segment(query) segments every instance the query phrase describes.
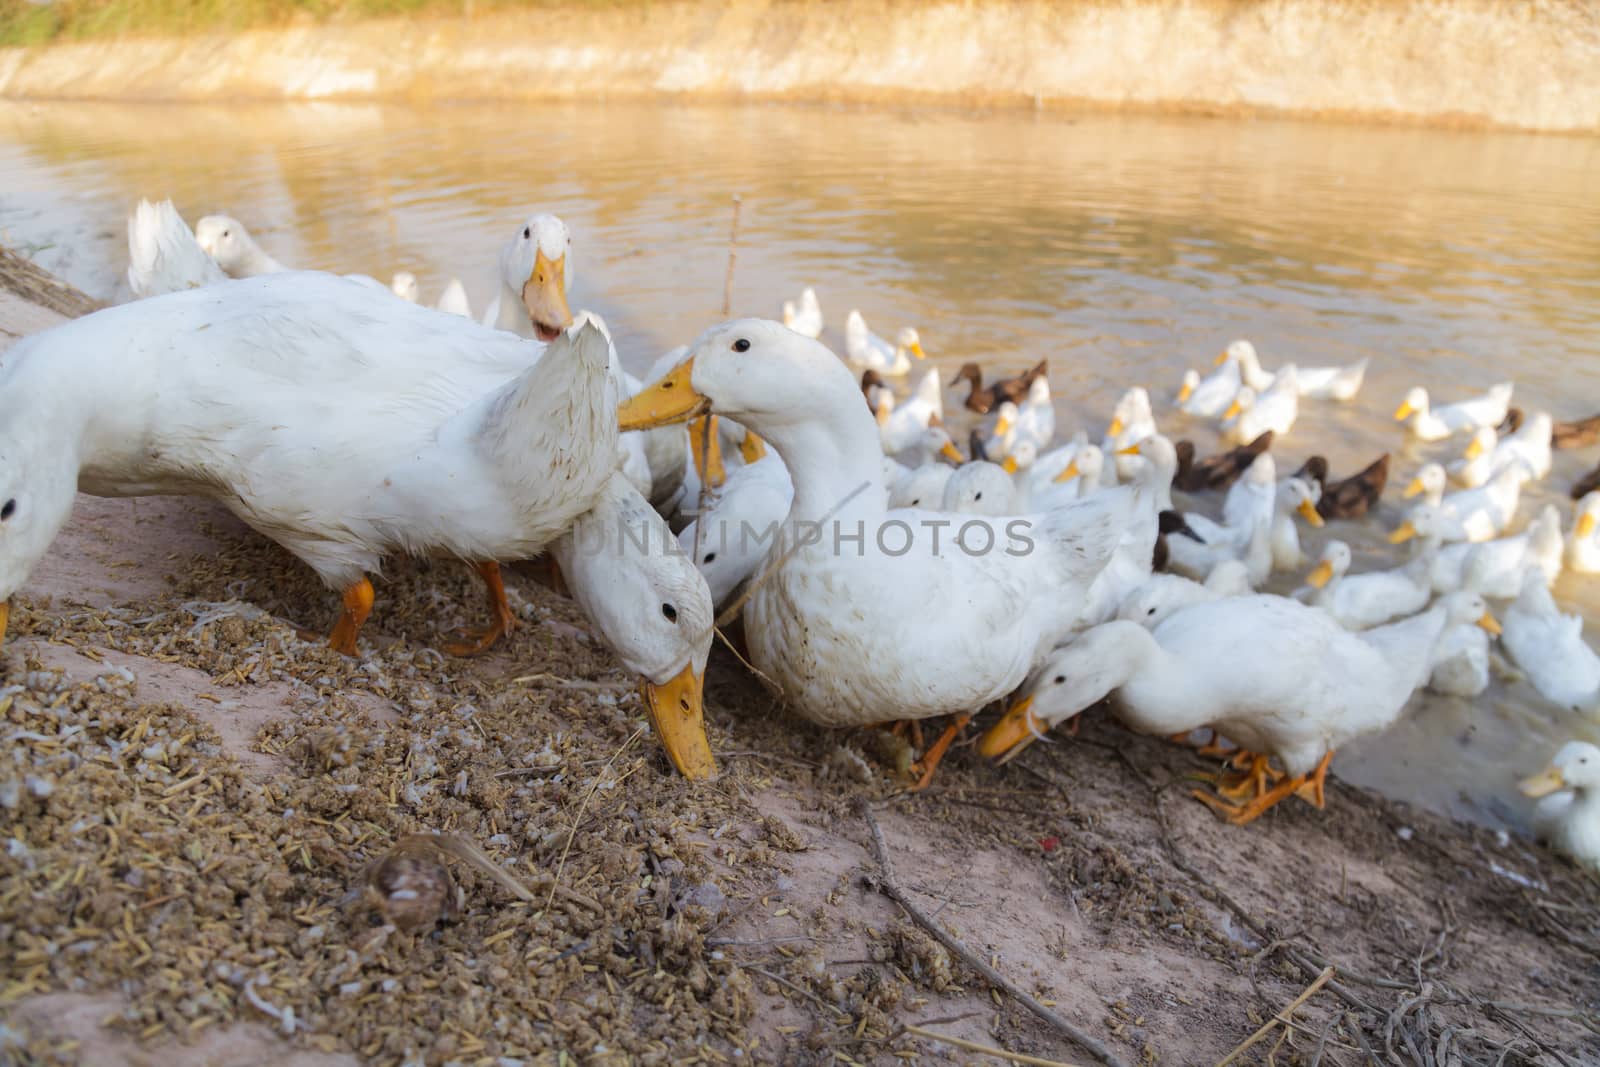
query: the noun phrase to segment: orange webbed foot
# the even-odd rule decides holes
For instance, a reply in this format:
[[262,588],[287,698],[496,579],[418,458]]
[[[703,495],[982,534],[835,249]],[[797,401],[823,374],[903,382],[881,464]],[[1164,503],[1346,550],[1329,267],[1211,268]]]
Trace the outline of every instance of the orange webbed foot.
[[491,561],[476,564],[475,568],[485,582],[490,613],[493,621],[487,628],[466,633],[464,641],[448,643],[443,648],[453,656],[468,657],[484,654],[502,637],[510,633],[515,627],[515,619],[506,597],[498,563]]

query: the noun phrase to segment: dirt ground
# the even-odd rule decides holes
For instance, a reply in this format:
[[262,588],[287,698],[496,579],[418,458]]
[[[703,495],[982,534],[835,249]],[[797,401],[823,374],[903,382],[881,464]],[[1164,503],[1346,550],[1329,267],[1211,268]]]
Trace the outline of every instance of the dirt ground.
[[[1125,1064],[1216,1064],[1314,984],[1312,995],[1233,1062],[1289,1064],[1575,1064],[1600,1062],[1600,882],[1534,845],[1416,812],[1334,781],[1325,812],[1291,801],[1248,828],[1228,827],[1187,794],[1212,764],[1170,743],[1130,735],[1092,711],[1080,731],[997,769],[958,746],[926,793],[904,792],[904,743],[882,732],[827,733],[785,715],[722,647],[712,656],[705,703],[722,776],[697,786],[675,777],[652,739],[634,688],[573,605],[516,568],[507,589],[524,623],[494,654],[468,662],[435,651],[453,630],[478,622],[482,595],[465,565],[399,562],[383,577],[357,662],[300,637],[331,626],[337,601],[304,567],[209,503],[172,499],[86,499],[19,597],[0,659],[0,724],[8,753],[0,786],[0,1063],[262,1064],[1001,1063],[926,1033],[1053,1063],[1092,1063],[1095,1057],[977,973],[890,899],[872,835],[880,827],[898,887],[921,915]],[[446,902],[408,933],[396,895],[375,908],[372,868],[408,833],[451,833],[473,843],[522,884],[525,900],[464,862],[412,857],[414,872]],[[30,330],[56,313],[34,306]]]

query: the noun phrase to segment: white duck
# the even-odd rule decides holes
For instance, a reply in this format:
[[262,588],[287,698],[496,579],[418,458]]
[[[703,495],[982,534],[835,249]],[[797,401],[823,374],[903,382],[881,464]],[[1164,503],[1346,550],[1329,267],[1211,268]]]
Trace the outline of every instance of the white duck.
[[931,511],[940,508],[947,487],[958,467],[940,463],[929,463],[914,468],[899,477],[889,486],[888,507],[892,509],[910,508]]
[[814,339],[819,338],[825,322],[815,290],[808,286],[802,291],[798,304],[791,301],[785,301],[782,309],[782,320],[785,326],[806,337]]
[[681,421],[709,409],[737,419],[762,436],[787,463],[796,489],[787,526],[808,534],[768,555],[766,579],[753,591],[743,613],[750,661],[791,707],[812,721],[833,726],[968,713],[1012,690],[1077,622],[1088,588],[1108,562],[1135,505],[1131,491],[1107,492],[1049,513],[995,520],[972,517],[959,524],[941,512],[888,511],[875,428],[850,371],[825,348],[774,322],[739,319],[710,329],[692,347],[690,359],[660,383],[629,401],[617,414],[624,429]]
[[1063,494],[1070,494],[1071,498],[1082,499],[1102,488],[1102,472],[1106,465],[1104,453],[1099,446],[1084,443],[1075,453],[1068,463],[1051,478],[1027,480],[1022,489],[1022,502],[1065,499]]
[[1526,420],[1518,430],[1502,440],[1493,427],[1481,427],[1475,431],[1462,459],[1449,467],[1450,481],[1468,488],[1475,488],[1485,484],[1508,465],[1515,465],[1522,473],[1524,482],[1541,480],[1548,475],[1552,464],[1553,420],[1549,414],[1541,412]]
[[[983,461],[972,461],[956,469],[946,483],[939,510],[970,515],[999,516],[1019,514],[1026,510],[1018,501],[1019,494],[1011,476],[999,464]],[[1068,496],[1068,502],[1076,496]]]
[[1242,385],[1240,364],[1234,360],[1226,359],[1202,380],[1197,372],[1192,369],[1185,370],[1175,406],[1189,415],[1210,418],[1219,417],[1229,407]]
[[1024,444],[1031,445],[1036,453],[1044,453],[1054,439],[1056,427],[1054,408],[1047,379],[1041,375],[1034,380],[1020,405],[1007,401],[999,405],[991,439],[997,442],[997,452],[1001,458],[1009,457]]
[[1562,746],[1546,770],[1523,780],[1518,787],[1524,795],[1541,799],[1534,813],[1534,827],[1539,836],[1586,867],[1600,870],[1600,748],[1586,742],[1572,741]]
[[937,368],[930,368],[919,383],[915,391],[905,402],[880,403],[878,420],[883,454],[893,456],[915,447],[928,427],[943,421],[942,382]]
[[1248,444],[1269,429],[1280,438],[1287,434],[1296,421],[1298,414],[1297,369],[1294,365],[1286,365],[1277,374],[1271,387],[1259,394],[1248,385],[1240,389],[1233,402],[1224,413],[1223,439],[1236,445]]
[[230,278],[199,246],[194,236],[169,199],[156,204],[142,199],[130,217],[128,225],[129,260],[127,279],[134,297],[140,299],[226,282]]
[[610,477],[591,510],[578,518],[569,531],[556,539],[549,549],[569,590],[626,668],[642,679],[643,701],[673,765],[690,780],[713,777],[717,771],[703,723],[703,675],[713,637],[714,612],[708,586],[685,555],[668,550],[673,536],[665,523],[624,477]]
[[498,268],[500,291],[485,310],[484,324],[525,337],[548,341],[572,323],[573,318],[567,298],[574,276],[571,233],[565,222],[552,214],[537,214],[530,217],[500,251]]
[[395,551],[479,561],[496,617],[492,628],[459,651],[479,651],[512,624],[494,560],[530,558],[589,508],[619,462],[606,345],[598,331],[584,330],[548,348],[505,337],[334,276],[310,272],[278,274],[158,297],[99,312],[21,340],[0,363],[0,522],[0,597],[19,587],[67,518],[77,490],[104,496],[186,494],[210,497],[308,564],[331,587],[343,590],[344,610],[330,643],[350,655],[374,597],[366,576]]
[[927,358],[915,328],[905,327],[898,332],[896,343],[892,344],[872,333],[858,310],[850,310],[846,322],[846,353],[848,362],[858,371],[869,369],[886,376],[899,376],[907,374],[912,367],[908,353],[919,360]]
[[[1503,531],[1516,515],[1523,480],[1519,469],[1514,465],[1504,468],[1482,487],[1460,491],[1443,496],[1437,504],[1427,503],[1419,505],[1454,517],[1459,524],[1454,530],[1444,535],[1444,540],[1456,540],[1455,533],[1461,533],[1467,541],[1476,542],[1489,541]],[[1390,543],[1403,543],[1417,534],[1418,508],[1413,508],[1402,525],[1390,534]],[[1430,464],[1423,471],[1441,470],[1437,464]],[[1422,480],[1421,473],[1413,485]]]
[[1119,479],[1129,479],[1137,465],[1128,461],[1126,450],[1154,436],[1158,432],[1148,391],[1142,387],[1135,386],[1125,391],[1114,406],[1112,417],[1100,446],[1106,457],[1117,457],[1115,463],[1108,463],[1102,470],[1101,485],[1115,485]]
[[210,215],[199,219],[194,231],[198,243],[204,252],[214,260],[219,267],[231,277],[242,278],[287,271],[291,269],[266,253],[239,220],[225,215]]
[[1519,595],[1525,573],[1531,568],[1540,571],[1548,585],[1553,584],[1561,569],[1563,544],[1558,513],[1553,505],[1547,505],[1536,519],[1520,534],[1477,543],[1461,540],[1440,547],[1440,539],[1429,534],[1437,527],[1437,511],[1420,525],[1413,521],[1413,528],[1418,530],[1424,553],[1433,548],[1430,581],[1434,593],[1446,593],[1464,589],[1497,598],[1511,598]]
[[1170,569],[1196,579],[1202,579],[1224,560],[1240,560],[1245,563],[1253,586],[1259,586],[1270,577],[1273,565],[1273,531],[1278,499],[1275,463],[1270,453],[1262,453],[1231,488],[1223,510],[1233,520],[1224,525],[1195,514],[1186,514],[1187,521],[1203,542],[1180,536],[1168,539]]
[[[1296,390],[1299,397],[1332,399],[1346,401],[1353,399],[1360,391],[1370,359],[1362,359],[1356,363],[1341,367],[1297,367]],[[1244,383],[1259,393],[1269,389],[1275,382],[1276,376],[1262,368],[1255,347],[1248,340],[1235,340],[1217,357],[1216,364],[1221,367],[1233,362],[1240,367]]]
[[1404,498],[1409,499],[1420,496],[1424,505],[1436,508],[1441,505],[1448,482],[1446,470],[1440,463],[1430,462],[1421,466],[1404,491]]
[[1409,434],[1420,441],[1438,441],[1459,432],[1497,426],[1505,420],[1514,389],[1513,383],[1505,382],[1493,386],[1484,395],[1444,406],[1431,407],[1428,391],[1420,387],[1411,389],[1395,412],[1394,419],[1405,423]]
[[1321,808],[1324,777],[1334,751],[1355,738],[1385,729],[1397,719],[1411,696],[1429,677],[1431,654],[1447,626],[1475,620],[1495,626],[1481,598],[1466,593],[1453,595],[1415,617],[1361,633],[1346,632],[1326,613],[1281,596],[1257,595],[1219,599],[1178,610],[1152,630],[1121,619],[1096,627],[1050,657],[999,722],[979,742],[982,755],[1007,758],[1050,728],[1116,691],[1115,715],[1137,732],[1169,736],[1209,726],[1258,756],[1277,755],[1288,776],[1267,790],[1263,762],[1251,781],[1261,781],[1261,792],[1243,804],[1228,804],[1206,794],[1201,797],[1241,825],[1296,792]]
[[1600,573],[1600,489],[1586,495],[1577,502],[1574,513],[1573,530],[1567,542],[1565,554],[1566,566],[1576,573],[1587,574]]
[[1343,541],[1332,540],[1325,546],[1317,566],[1306,578],[1308,586],[1296,592],[1296,598],[1328,612],[1340,625],[1349,630],[1365,630],[1414,613],[1425,607],[1432,595],[1430,580],[1431,557],[1422,556],[1394,569],[1347,575],[1352,557],[1349,547]]
[[1525,576],[1522,590],[1516,601],[1507,609],[1502,642],[1511,658],[1545,699],[1566,709],[1593,716],[1600,701],[1600,657],[1584,642],[1582,617],[1561,614],[1541,574],[1530,570]]

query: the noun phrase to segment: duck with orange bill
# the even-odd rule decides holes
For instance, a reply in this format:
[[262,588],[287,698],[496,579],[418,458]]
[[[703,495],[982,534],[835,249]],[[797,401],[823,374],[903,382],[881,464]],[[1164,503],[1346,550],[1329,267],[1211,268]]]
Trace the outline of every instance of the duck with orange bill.
[[1565,552],[1566,567],[1574,572],[1587,575],[1600,573],[1600,492],[1591,492],[1578,501],[1574,510],[1572,531],[1566,541]]
[[1319,455],[1310,456],[1296,475],[1315,482],[1319,489],[1317,509],[1323,519],[1356,518],[1365,516],[1378,501],[1387,485],[1390,459],[1386,452],[1356,474],[1337,481],[1330,481],[1327,460]]
[[1316,566],[1306,577],[1307,586],[1296,592],[1296,598],[1327,612],[1348,630],[1364,630],[1416,612],[1426,605],[1432,596],[1430,576],[1432,559],[1424,554],[1397,568],[1348,575],[1352,557],[1350,547],[1342,541],[1334,540],[1327,543]]
[[490,594],[491,626],[451,650],[480,652],[513,625],[495,561],[531,558],[588,510],[619,464],[618,435],[610,410],[618,399],[604,335],[587,325],[544,346],[396,299],[387,292],[315,272],[286,272],[158,297],[102,311],[26,338],[8,351],[0,376],[3,497],[13,502],[0,530],[0,594],[10,595],[42,556],[70,512],[77,489],[100,496],[175,494],[210,497],[303,561],[344,598],[329,644],[352,657],[374,596],[367,578],[392,553],[474,560]]
[[692,781],[716,776],[716,765],[704,727],[703,702],[704,669],[714,635],[714,607],[708,585],[687,554],[672,551],[673,533],[646,500],[620,472],[608,481],[589,510],[549,547],[566,586],[626,669],[640,679],[642,703],[673,766]]
[[1475,621],[1494,632],[1498,627],[1480,596],[1463,592],[1444,599],[1412,618],[1360,633],[1347,632],[1325,612],[1278,596],[1256,595],[1205,601],[1176,611],[1152,629],[1122,619],[1093,628],[1051,655],[1019,692],[1003,716],[979,741],[980,754],[1004,762],[1051,729],[1115,692],[1113,714],[1137,733],[1170,736],[1208,726],[1245,748],[1250,769],[1196,796],[1237,824],[1249,823],[1293,794],[1322,807],[1326,774],[1334,752],[1359,737],[1385,729],[1397,720],[1413,693],[1428,680],[1434,648],[1449,625]]
[[920,361],[926,358],[917,330],[911,327],[904,327],[897,333],[895,342],[891,343],[871,332],[859,310],[852,309],[847,316],[845,333],[847,362],[857,371],[872,370],[889,377],[905,376],[912,368],[911,356]]
[[1482,487],[1443,495],[1444,471],[1438,464],[1426,464],[1408,488],[1407,496],[1424,495],[1423,504],[1413,508],[1404,522],[1390,534],[1389,541],[1400,545],[1418,534],[1418,510],[1424,507],[1453,517],[1456,521],[1454,527],[1443,535],[1443,540],[1487,541],[1499,535],[1515,518],[1524,479],[1522,470],[1515,464],[1505,467]]
[[1447,405],[1434,406],[1426,389],[1418,386],[1410,390],[1394,413],[1395,420],[1403,422],[1412,437],[1424,442],[1439,441],[1461,432],[1470,432],[1482,427],[1495,427],[1505,420],[1514,389],[1514,383],[1504,382],[1492,387],[1482,395]]
[[1174,405],[1185,413],[1196,417],[1219,418],[1229,407],[1243,384],[1240,363],[1225,358],[1203,379],[1192,369],[1185,370]]
[[1011,460],[1007,465],[1008,472],[1014,473],[1020,467],[1015,458],[1017,449],[1031,445],[1036,454],[1046,452],[1054,438],[1056,430],[1055,411],[1047,378],[1039,377],[1033,381],[1021,403],[1004,402],[999,406],[991,438],[997,445],[995,452],[1004,460]]
[[1569,741],[1559,750],[1545,769],[1522,780],[1518,789],[1526,796],[1539,799],[1532,821],[1538,836],[1585,867],[1600,871],[1600,748],[1584,741]]
[[1125,391],[1118,399],[1100,447],[1108,462],[1102,471],[1102,485],[1112,485],[1130,476],[1135,465],[1127,461],[1125,450],[1148,439],[1158,432],[1148,391],[1142,387],[1135,386]]
[[500,250],[498,268],[500,291],[485,311],[484,324],[528,338],[549,341],[574,321],[566,297],[573,283],[574,272],[571,233],[565,222],[552,214],[536,214],[528,219]]
[[1269,430],[1279,438],[1289,433],[1299,415],[1299,398],[1296,385],[1297,368],[1290,364],[1278,372],[1271,387],[1259,393],[1248,385],[1242,388],[1223,415],[1222,439],[1232,444],[1243,445],[1254,441]]
[[816,723],[838,727],[949,715],[958,718],[924,758],[924,783],[961,724],[977,709],[1015,689],[1044,656],[1078,625],[1089,588],[1110,560],[1136,508],[1135,492],[1120,488],[1040,514],[987,518],[924,510],[889,510],[876,423],[861,401],[854,377],[828,349],[773,322],[745,319],[714,326],[696,341],[683,365],[621,407],[617,417],[624,431],[668,424],[712,413],[739,420],[785,460],[795,492],[781,535],[762,562],[763,578],[752,586],[742,614],[750,662],[791,709]]

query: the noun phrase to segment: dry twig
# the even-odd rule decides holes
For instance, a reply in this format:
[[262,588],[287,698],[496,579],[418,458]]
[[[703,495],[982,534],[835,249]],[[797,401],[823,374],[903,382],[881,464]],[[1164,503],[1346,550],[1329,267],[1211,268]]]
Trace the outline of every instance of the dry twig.
[[1314,995],[1331,980],[1335,972],[1334,966],[1327,966],[1313,982],[1292,1001],[1264,1024],[1252,1035],[1234,1049],[1218,1063],[1217,1067],[1226,1067],[1252,1046],[1267,1035],[1276,1026],[1281,1023],[1287,1026],[1294,1011]]

